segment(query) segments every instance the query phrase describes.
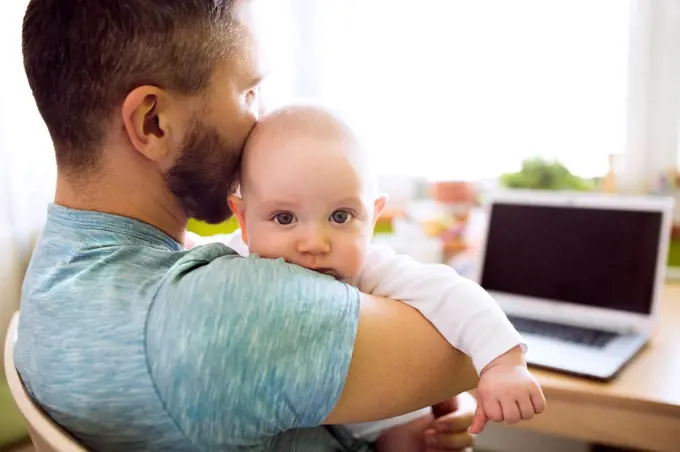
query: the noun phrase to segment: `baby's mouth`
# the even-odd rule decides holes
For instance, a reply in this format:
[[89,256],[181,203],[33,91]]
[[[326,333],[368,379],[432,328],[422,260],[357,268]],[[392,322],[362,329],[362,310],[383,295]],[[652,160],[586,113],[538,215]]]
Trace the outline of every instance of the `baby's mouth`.
[[341,279],[340,275],[334,270],[331,268],[316,268],[315,271],[331,276],[335,277],[337,279]]

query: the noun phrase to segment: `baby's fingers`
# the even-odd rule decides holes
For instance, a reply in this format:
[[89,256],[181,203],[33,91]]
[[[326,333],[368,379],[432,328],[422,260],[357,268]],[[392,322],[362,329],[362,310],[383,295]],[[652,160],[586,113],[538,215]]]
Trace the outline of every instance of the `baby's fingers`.
[[522,420],[529,420],[533,418],[536,413],[530,395],[526,395],[528,396],[520,398],[517,402]]
[[481,403],[478,403],[473,421],[469,431],[472,434],[477,434],[482,432],[485,426],[488,421],[488,418],[485,412]]
[[514,424],[520,421],[521,417],[520,408],[516,399],[512,397],[506,397],[501,403],[503,415],[503,420],[509,424]]
[[535,414],[540,414],[544,411],[546,406],[546,400],[540,386],[531,392],[531,400]]
[[503,411],[499,399],[494,397],[488,397],[481,401],[478,402],[478,410],[482,404],[486,418],[495,422],[503,422]]

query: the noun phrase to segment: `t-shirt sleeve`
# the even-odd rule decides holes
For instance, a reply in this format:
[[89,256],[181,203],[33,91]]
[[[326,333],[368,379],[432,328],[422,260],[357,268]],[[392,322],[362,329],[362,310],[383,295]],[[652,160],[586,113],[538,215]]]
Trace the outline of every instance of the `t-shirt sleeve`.
[[149,369],[162,402],[181,431],[199,447],[253,446],[267,443],[280,432],[293,428],[317,426],[325,419],[337,403],[349,368],[359,318],[359,294],[357,290],[332,278],[277,260],[260,259],[254,256],[243,258],[230,253],[216,258],[214,253],[226,253],[223,245],[210,245],[189,254],[171,270],[148,314],[146,342]]

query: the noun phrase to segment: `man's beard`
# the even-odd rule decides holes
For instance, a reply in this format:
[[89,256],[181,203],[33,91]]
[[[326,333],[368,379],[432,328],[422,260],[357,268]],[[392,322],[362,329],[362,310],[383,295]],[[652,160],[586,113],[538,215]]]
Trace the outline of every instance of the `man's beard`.
[[168,187],[171,191],[180,201],[188,216],[209,223],[216,224],[222,222],[231,217],[232,213],[227,202],[227,196],[235,187],[237,175],[240,164],[242,150],[230,148],[214,128],[196,121],[183,146],[181,155],[173,167],[165,173],[165,180]]

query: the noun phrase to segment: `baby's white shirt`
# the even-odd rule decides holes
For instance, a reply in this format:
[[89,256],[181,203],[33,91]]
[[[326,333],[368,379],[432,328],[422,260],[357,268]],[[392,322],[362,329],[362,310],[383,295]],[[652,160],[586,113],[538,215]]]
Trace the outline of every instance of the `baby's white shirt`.
[[406,303],[420,311],[454,347],[471,357],[478,374],[493,360],[518,345],[525,349],[526,345],[519,334],[487,291],[474,282],[461,276],[450,266],[443,264],[423,264],[407,255],[397,253],[389,247],[380,245],[371,245],[368,250],[364,267],[357,281],[357,287],[365,293],[392,298]]

